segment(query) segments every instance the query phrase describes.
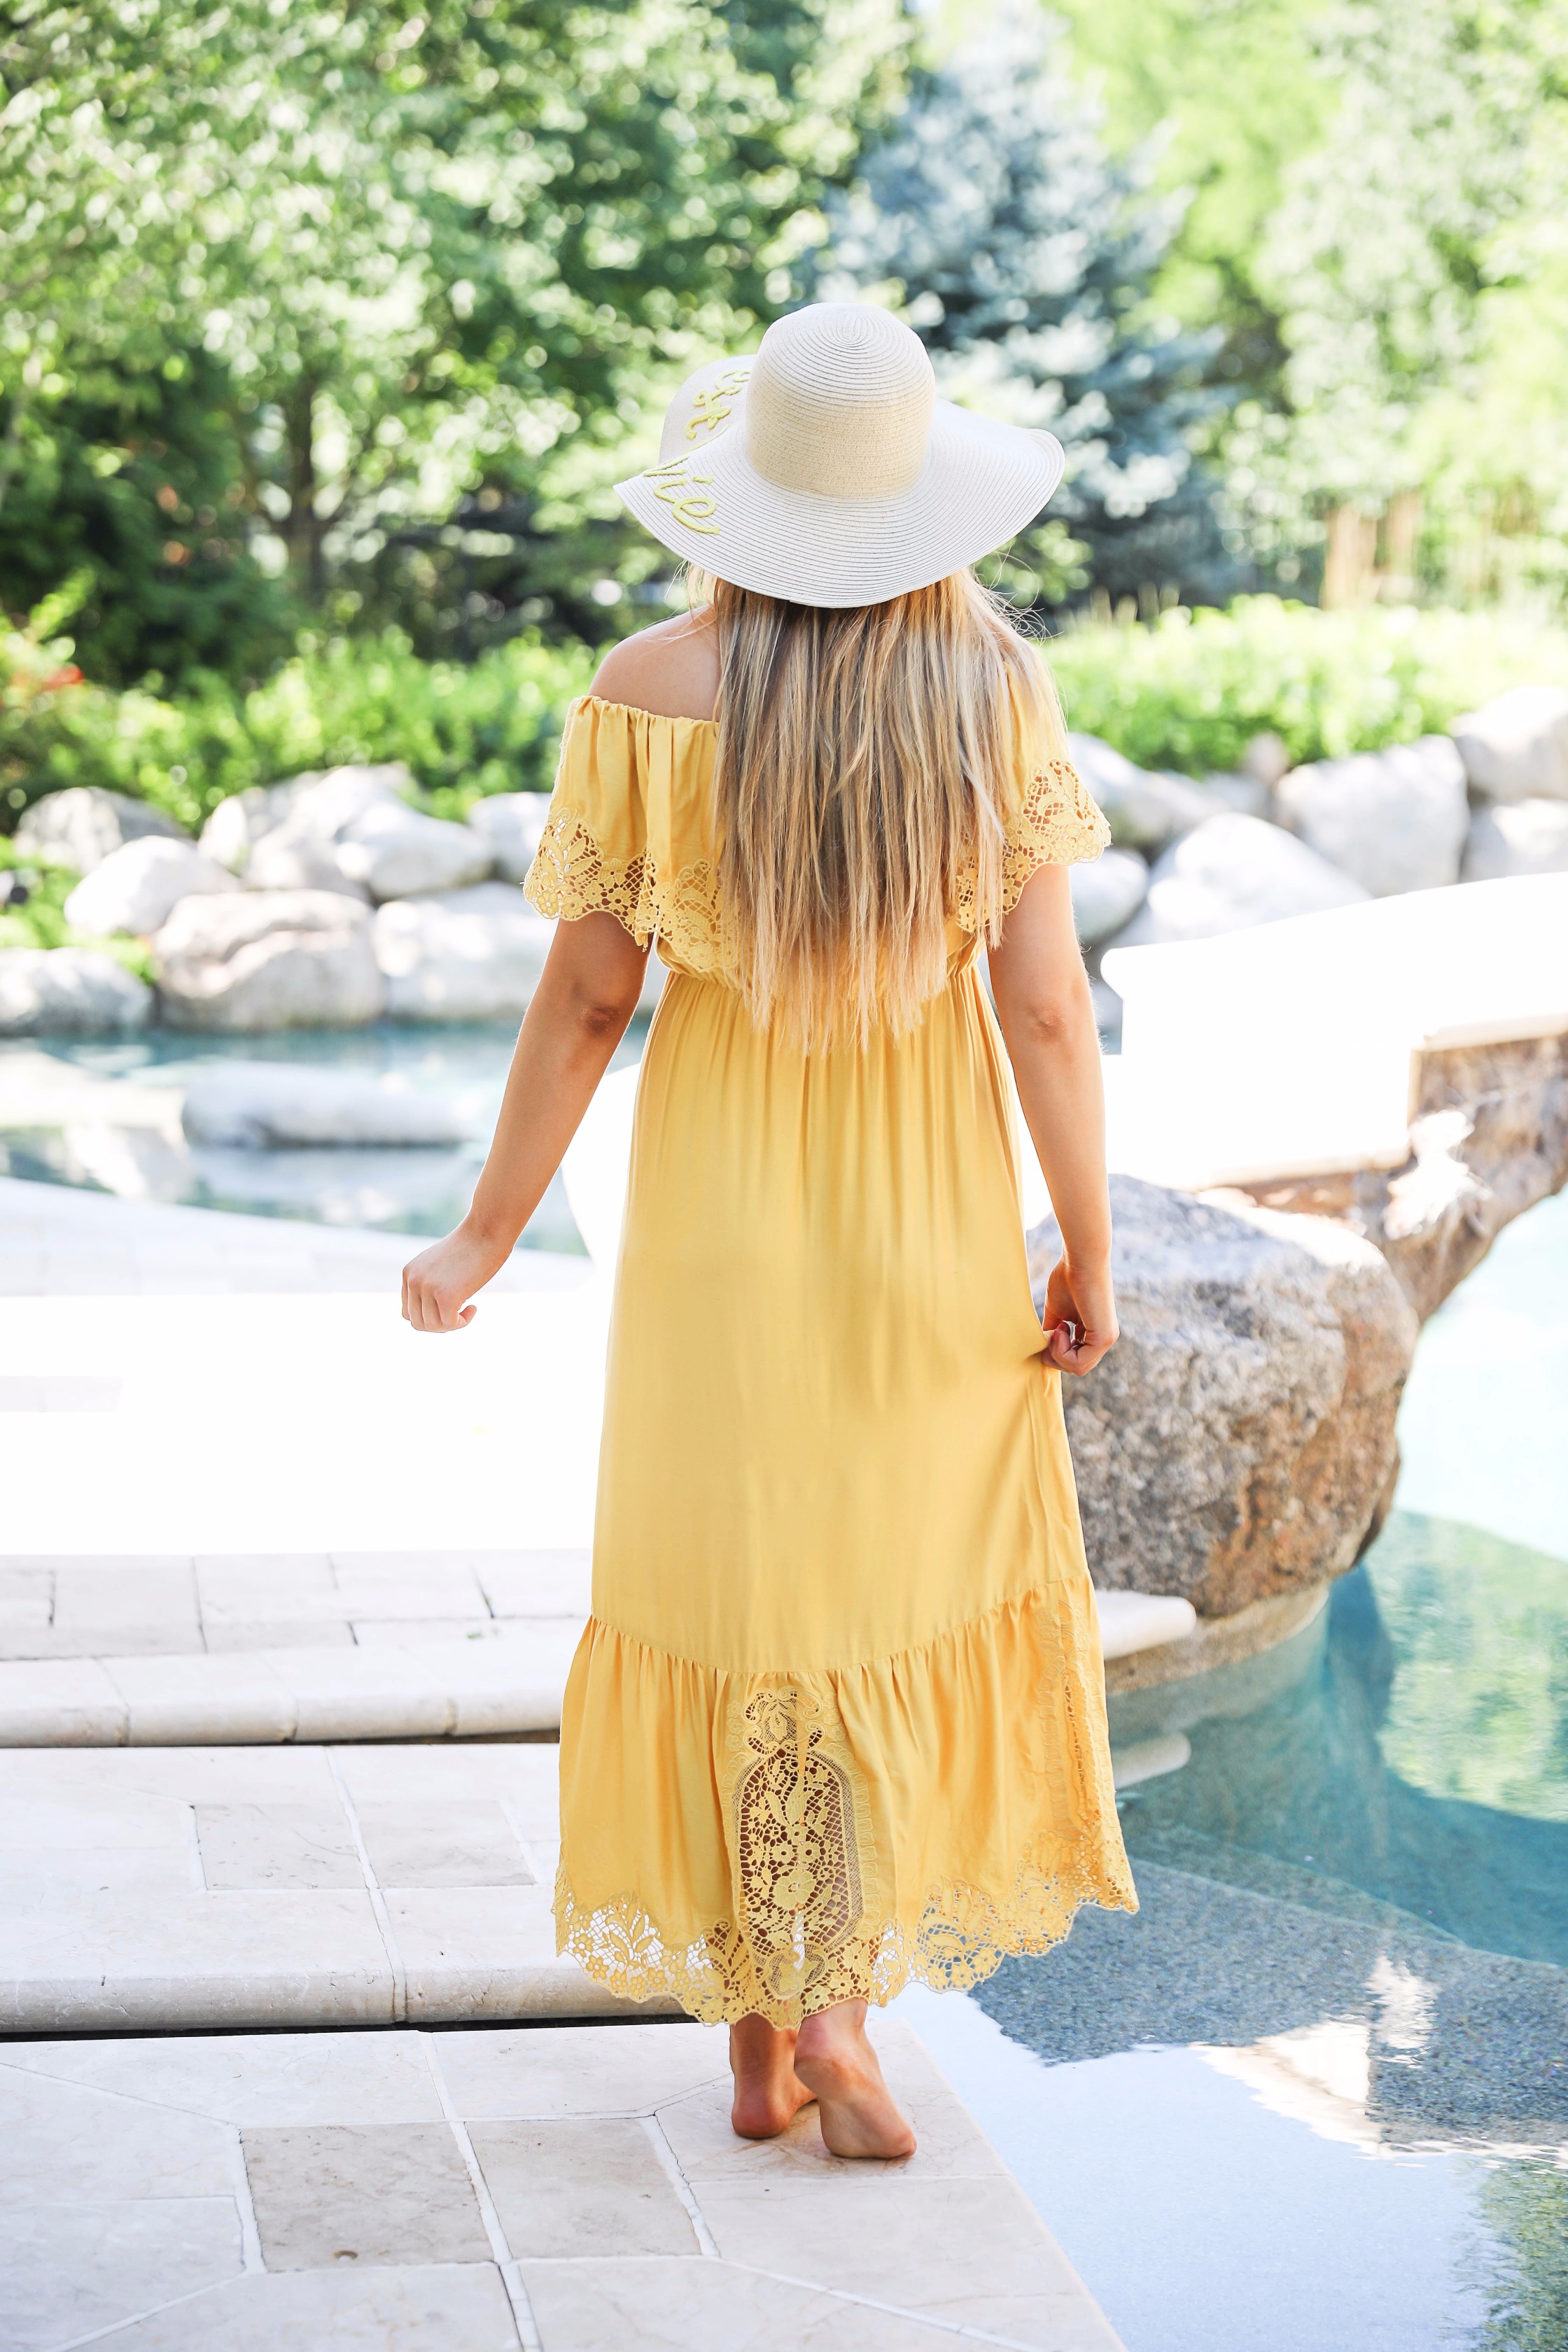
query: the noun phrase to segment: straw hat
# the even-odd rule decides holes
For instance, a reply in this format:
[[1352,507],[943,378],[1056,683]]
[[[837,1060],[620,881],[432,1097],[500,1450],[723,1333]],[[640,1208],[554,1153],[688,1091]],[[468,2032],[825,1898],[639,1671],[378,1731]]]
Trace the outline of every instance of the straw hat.
[[667,413],[658,465],[616,486],[629,510],[666,548],[734,585],[795,603],[835,608],[879,603],[934,582],[1000,546],[1035,518],[1060,482],[1065,458],[1052,435],[988,421],[936,397],[931,364],[918,338],[885,310],[860,304],[811,306],[773,323],[752,361],[716,361],[687,380]]

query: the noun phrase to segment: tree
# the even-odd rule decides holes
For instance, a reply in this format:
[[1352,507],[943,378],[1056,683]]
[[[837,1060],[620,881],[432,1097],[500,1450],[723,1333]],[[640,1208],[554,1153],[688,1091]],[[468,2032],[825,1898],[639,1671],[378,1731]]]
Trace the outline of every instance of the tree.
[[1209,344],[1151,315],[1150,287],[1180,218],[1180,205],[1150,197],[1144,168],[1106,154],[1099,110],[1067,77],[1060,26],[1017,0],[1008,0],[984,36],[918,78],[905,112],[866,159],[853,196],[829,204],[830,243],[811,265],[815,288],[881,289],[924,338],[946,394],[1057,435],[1068,451],[1068,478],[1047,521],[1016,543],[1005,579],[1020,600],[1061,604],[1091,584],[1113,597],[1181,592],[1205,600],[1223,591],[1229,575],[1207,482],[1193,462],[1190,436],[1209,404],[1196,387]]
[[113,10],[21,3],[0,10],[1,127],[20,134],[0,155],[0,220],[14,309],[4,363],[16,465],[23,465],[41,413],[73,397],[86,371],[123,366],[133,333],[152,330],[168,361],[222,374],[243,520],[303,605],[351,621],[372,590],[395,594],[400,562],[438,595],[442,558],[493,555],[514,520],[536,540],[562,453],[575,443],[608,447],[632,430],[648,385],[766,317],[789,290],[784,265],[826,179],[847,164],[901,37],[896,0],[441,0],[419,16],[378,0],[126,0]]
[[1302,538],[1326,518],[1326,600],[1351,601],[1370,591],[1382,518],[1384,552],[1410,592],[1420,501],[1441,466],[1437,444],[1447,436],[1433,413],[1478,390],[1494,299],[1542,264],[1542,227],[1560,224],[1568,193],[1563,103],[1568,26],[1561,7],[1536,0],[1403,0],[1398,9],[1341,0],[1312,28],[1318,74],[1331,95],[1321,141],[1292,164],[1258,254],[1257,277],[1276,308],[1286,351],[1284,425],[1250,419],[1252,474]]

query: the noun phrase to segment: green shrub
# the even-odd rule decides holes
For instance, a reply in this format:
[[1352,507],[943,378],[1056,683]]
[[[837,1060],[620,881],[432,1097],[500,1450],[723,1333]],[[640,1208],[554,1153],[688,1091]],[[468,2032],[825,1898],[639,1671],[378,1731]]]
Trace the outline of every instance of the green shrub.
[[1226,611],[1169,611],[1152,627],[1098,625],[1070,631],[1049,644],[1048,656],[1072,730],[1100,735],[1140,765],[1198,774],[1237,767],[1250,738],[1268,730],[1279,735],[1296,762],[1376,749],[1445,730],[1455,717],[1513,684],[1568,682],[1568,632],[1503,616],[1395,608],[1329,614],[1268,596],[1240,599]]
[[0,904],[0,950],[17,948],[50,950],[65,946],[90,948],[110,954],[140,977],[151,982],[151,960],[145,944],[141,940],[117,937],[101,938],[77,930],[66,919],[63,904],[79,877],[74,871],[51,862],[21,857],[11,841],[0,838],[0,873],[18,873],[25,882],[26,896],[21,901]]
[[405,761],[438,814],[456,814],[483,793],[549,787],[565,708],[589,683],[595,658],[589,649],[517,639],[468,665],[417,659],[400,633],[332,643],[299,653],[261,687],[243,695],[208,674],[174,701],[136,688],[118,694],[62,677],[62,684],[0,691],[0,822],[9,831],[32,800],[64,786],[93,784],[147,799],[195,831],[217,802],[246,787],[350,761]]

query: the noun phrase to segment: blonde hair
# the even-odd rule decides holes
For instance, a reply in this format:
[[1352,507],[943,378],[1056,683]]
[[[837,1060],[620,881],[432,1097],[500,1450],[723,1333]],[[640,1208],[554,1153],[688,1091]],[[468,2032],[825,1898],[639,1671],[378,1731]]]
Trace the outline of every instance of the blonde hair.
[[1061,749],[1061,722],[1047,672],[968,569],[879,604],[839,610],[796,605],[709,579],[700,583],[713,606],[721,656],[716,772],[725,970],[759,1025],[771,1025],[809,1053],[881,1029],[905,1034],[947,982],[946,916],[961,901],[991,943],[1001,932],[1007,815],[1027,776]]

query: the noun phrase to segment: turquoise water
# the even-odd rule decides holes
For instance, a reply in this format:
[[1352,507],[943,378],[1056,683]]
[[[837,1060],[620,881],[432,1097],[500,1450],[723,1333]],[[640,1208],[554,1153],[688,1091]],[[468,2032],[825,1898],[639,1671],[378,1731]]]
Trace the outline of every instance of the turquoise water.
[[1314,1625],[1269,1655],[1187,1684],[1112,1701],[1115,1746],[1162,1737],[1184,1764],[1127,1790],[1121,1812],[1143,1906],[1136,1919],[1089,1911],[1057,1955],[1007,1965],[972,1998],[905,1995],[903,2004],[1009,2161],[1132,2352],[1558,2352],[1568,2347],[1568,1198],[1521,1219],[1424,1334],[1400,1424],[1405,1467],[1392,1522]]
[[[419,1234],[445,1234],[465,1213],[500,1104],[517,1031],[505,1025],[421,1029],[384,1024],[359,1030],[280,1033],[261,1037],[192,1037],[158,1030],[124,1041],[48,1041],[47,1053],[94,1077],[181,1087],[205,1064],[236,1059],[354,1067],[355,1072],[395,1073],[410,1086],[451,1098],[468,1116],[478,1140],[454,1149],[381,1150],[345,1148],[260,1151],[175,1142],[147,1126],[0,1129],[0,1175],[75,1185],[141,1199]],[[579,1254],[583,1246],[558,1176],[522,1237],[521,1246]],[[640,1058],[647,1021],[640,1015],[630,1027],[612,1067]],[[40,1048],[0,1048],[0,1101],[6,1055]]]

